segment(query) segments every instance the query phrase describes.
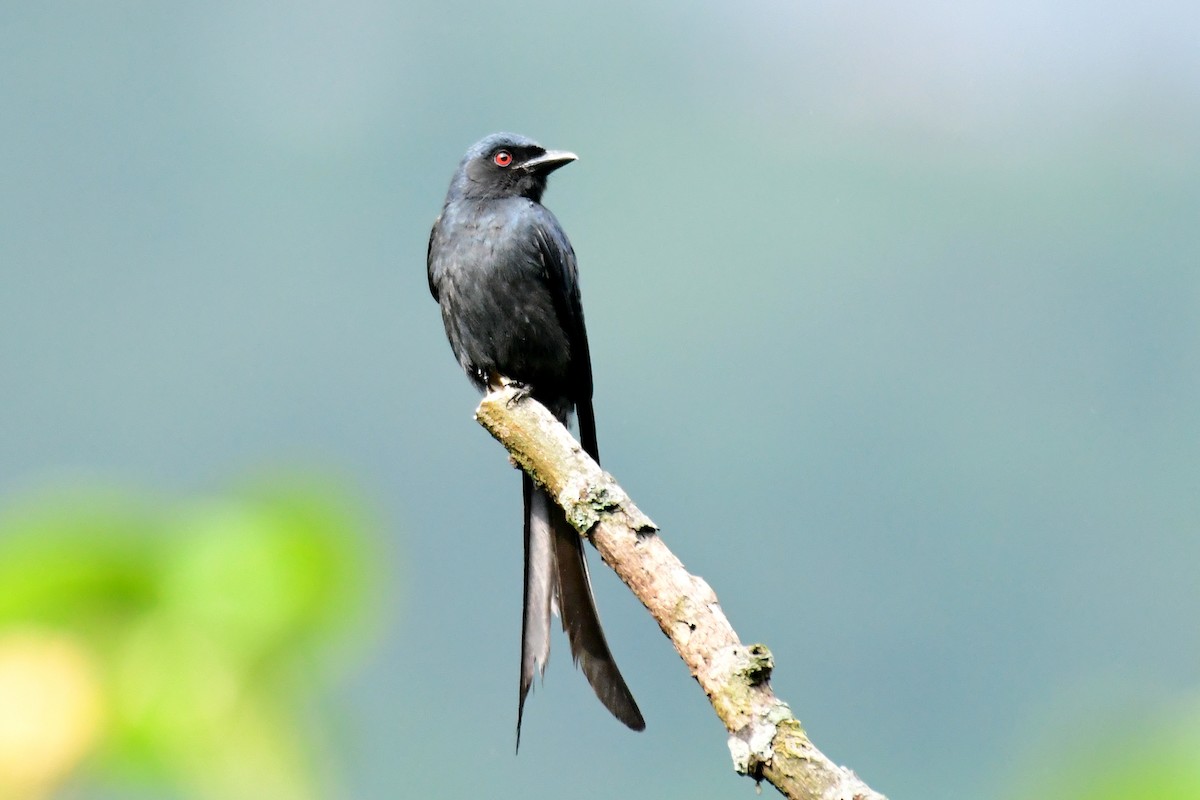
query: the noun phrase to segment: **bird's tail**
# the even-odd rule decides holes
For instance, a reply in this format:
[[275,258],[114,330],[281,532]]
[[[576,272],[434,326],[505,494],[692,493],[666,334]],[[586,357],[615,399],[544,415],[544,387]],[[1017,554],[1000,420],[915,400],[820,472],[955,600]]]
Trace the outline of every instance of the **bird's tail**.
[[633,730],[644,730],[645,723],[636,703],[622,676],[608,647],[595,606],[581,537],[566,519],[563,512],[543,489],[535,486],[529,475],[522,475],[525,512],[525,577],[521,656],[521,674],[517,732],[518,748],[523,707],[535,673],[543,673],[549,654],[549,618],[551,609],[557,610],[569,640],[574,661],[579,664],[598,698],[615,717]]

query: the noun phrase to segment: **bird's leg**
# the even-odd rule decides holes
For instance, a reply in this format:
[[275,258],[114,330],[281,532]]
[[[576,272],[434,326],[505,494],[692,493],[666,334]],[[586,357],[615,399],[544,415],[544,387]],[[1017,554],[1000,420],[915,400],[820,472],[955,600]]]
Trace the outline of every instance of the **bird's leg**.
[[531,395],[532,387],[526,383],[509,378],[493,370],[489,372],[487,381],[488,389],[493,392],[508,388],[514,389],[515,393],[508,401],[509,407]]

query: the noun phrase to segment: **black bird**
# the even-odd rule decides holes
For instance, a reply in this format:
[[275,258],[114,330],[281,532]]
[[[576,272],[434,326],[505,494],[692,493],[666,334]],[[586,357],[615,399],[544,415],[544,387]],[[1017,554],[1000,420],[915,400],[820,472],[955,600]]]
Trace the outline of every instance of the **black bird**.
[[[540,203],[550,173],[576,159],[573,153],[547,150],[524,136],[497,132],[468,149],[451,182],[442,212],[432,228],[427,257],[429,289],[438,303],[453,352],[470,379],[482,392],[515,384],[546,406],[565,424],[574,411],[583,448],[599,461],[592,402],[593,382],[573,248],[553,214]],[[523,473],[525,569],[517,739],[518,747],[524,704],[536,672],[543,674],[549,654],[550,613],[559,613],[574,656],[601,702],[617,719],[636,731],[646,725],[607,645],[594,602],[581,538],[548,494]]]

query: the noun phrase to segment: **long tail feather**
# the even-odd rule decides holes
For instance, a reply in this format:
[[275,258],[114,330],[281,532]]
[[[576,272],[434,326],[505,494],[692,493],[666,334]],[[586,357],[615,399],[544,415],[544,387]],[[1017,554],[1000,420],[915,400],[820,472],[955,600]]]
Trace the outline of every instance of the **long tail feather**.
[[[549,619],[552,609],[558,612],[569,641],[574,661],[580,666],[597,697],[616,718],[634,731],[645,729],[644,719],[612,656],[602,629],[592,592],[582,539],[550,496],[526,475],[522,475],[525,518],[525,572],[521,659],[521,676],[517,731],[518,749],[524,704],[532,685],[535,672],[542,674],[549,656]],[[594,457],[598,457],[594,420],[590,403],[581,403],[578,409],[581,437],[585,450]]]
[[525,547],[523,613],[521,643],[521,668],[516,746],[519,751],[521,724],[524,704],[532,685],[535,673],[543,675],[549,655],[550,617],[556,579],[555,573],[551,509],[547,505],[548,497],[540,490],[536,490],[530,477],[523,474],[524,524],[524,540]]
[[568,636],[574,660],[578,663],[598,698],[615,717],[631,729],[639,731],[645,728],[644,719],[611,654],[597,612],[580,535],[567,521],[560,509],[555,506],[556,514],[552,516],[557,570],[557,596],[563,627]]

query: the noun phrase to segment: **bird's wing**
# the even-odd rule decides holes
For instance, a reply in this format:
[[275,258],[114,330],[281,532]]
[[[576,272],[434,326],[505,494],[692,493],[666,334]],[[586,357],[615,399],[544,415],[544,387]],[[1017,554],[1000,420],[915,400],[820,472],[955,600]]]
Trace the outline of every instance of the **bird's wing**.
[[[615,717],[634,730],[643,730],[645,723],[635,701],[616,664],[603,633],[594,600],[583,547],[583,540],[543,488],[533,486],[525,477],[526,521],[526,621],[523,628],[521,701],[522,705],[534,673],[543,662],[542,638],[548,621],[542,611],[532,608],[531,599],[544,604],[545,584],[537,582],[540,572],[532,561],[548,541],[543,528],[550,529],[554,567],[553,596],[570,643],[572,655],[600,700]],[[570,346],[569,393],[577,415],[581,442],[585,450],[598,461],[598,451],[592,403],[593,388],[590,356],[580,296],[575,255],[568,240],[552,214],[538,204],[531,216],[540,270]]]
[[579,427],[581,442],[586,452],[599,462],[594,414],[592,405],[593,383],[589,348],[580,295],[576,259],[572,246],[553,215],[543,207],[539,206],[540,211],[535,226],[539,254],[562,327],[567,333],[571,349],[571,390]]
[[427,278],[430,292],[436,302],[439,300],[439,293],[434,278],[434,240],[437,235],[441,221],[441,215],[439,215],[431,229],[427,250]]

